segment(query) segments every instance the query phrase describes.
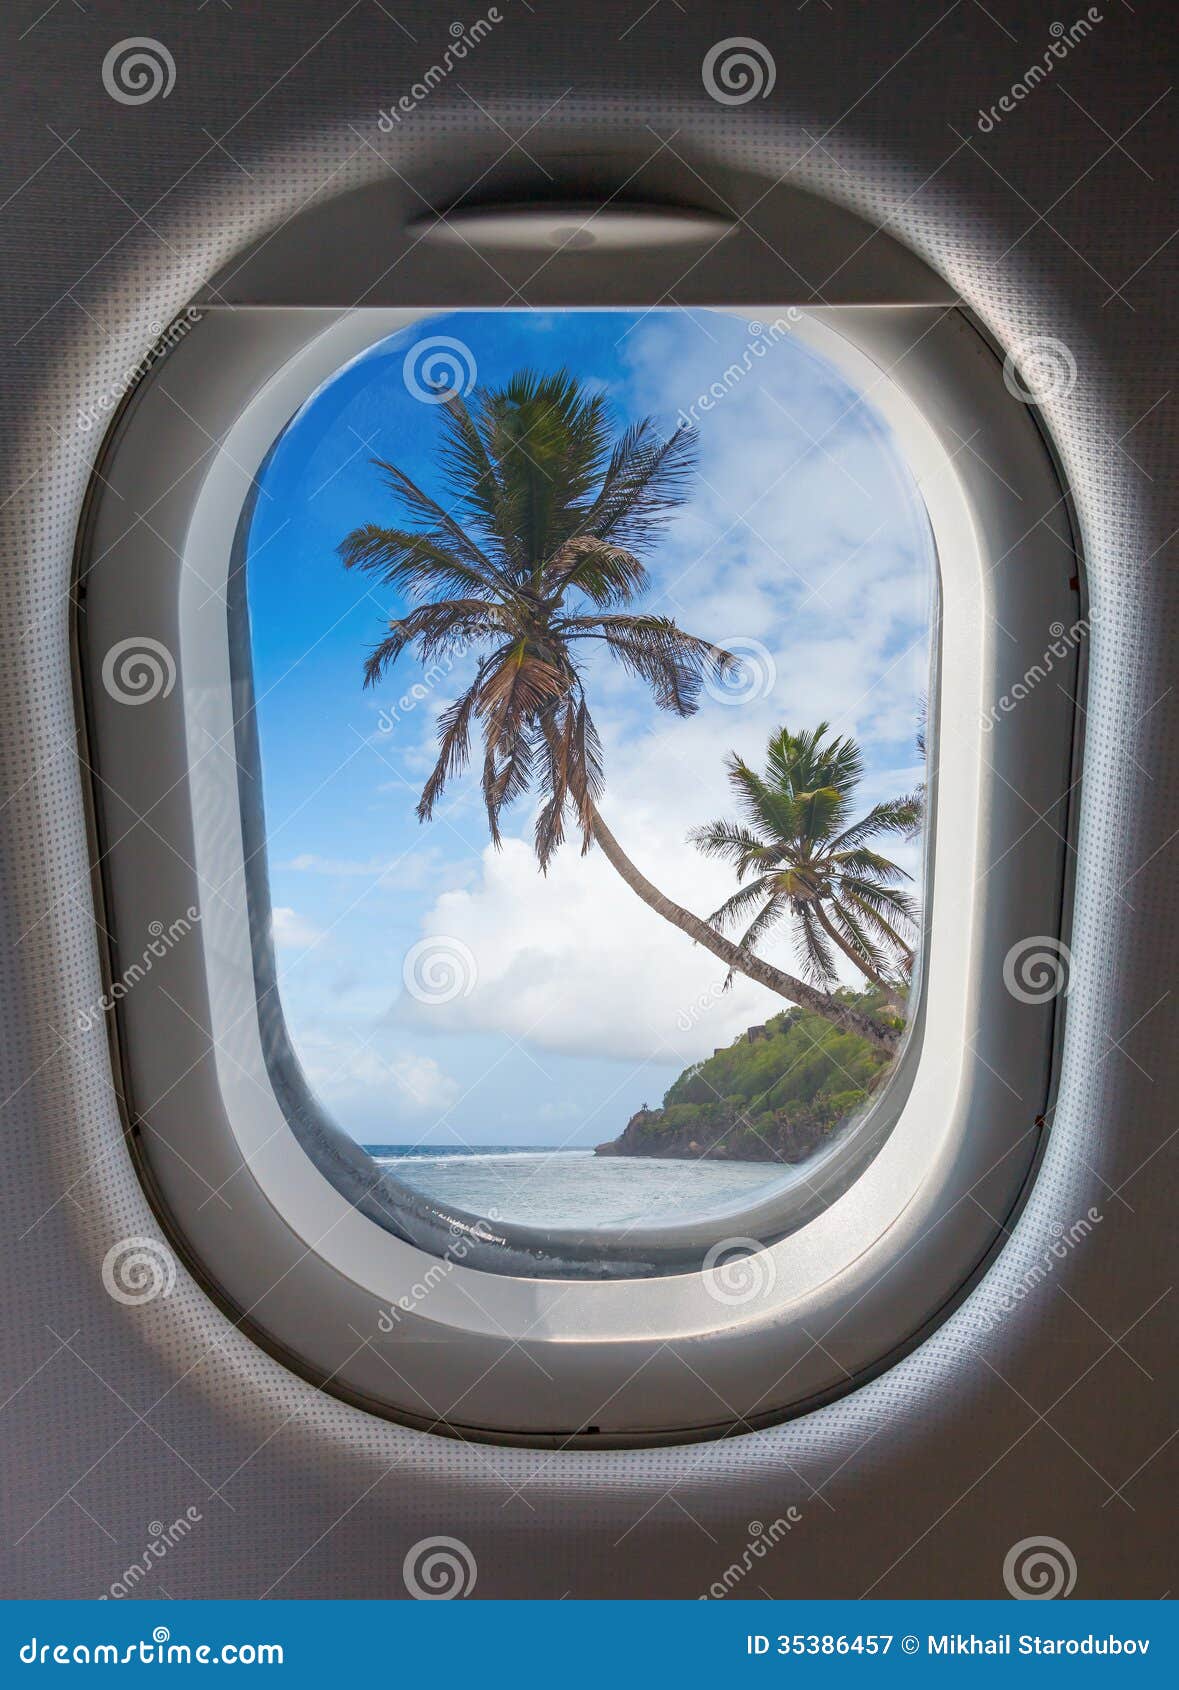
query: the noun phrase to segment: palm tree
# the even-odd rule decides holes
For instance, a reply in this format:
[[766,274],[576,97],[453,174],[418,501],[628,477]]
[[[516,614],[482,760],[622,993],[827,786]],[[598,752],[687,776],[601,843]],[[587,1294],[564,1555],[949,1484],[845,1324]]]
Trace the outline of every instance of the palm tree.
[[550,375],[520,370],[501,389],[477,389],[469,407],[458,394],[440,395],[445,506],[394,465],[375,459],[412,526],[363,525],[350,532],[339,548],[345,566],[367,570],[414,601],[367,658],[364,683],[374,686],[408,648],[425,667],[472,652],[477,662],[472,683],[439,716],[438,758],[416,805],[419,821],[429,820],[449,780],[466,769],[476,723],[483,739],[482,792],[492,841],[499,846],[503,811],[531,788],[541,797],[533,841],[542,873],[564,837],[566,817],[573,816],[585,853],[593,842],[645,903],[724,961],[788,999],[892,1049],[897,1032],[744,950],[658,891],[628,858],[596,808],[603,786],[601,747],[584,692],[583,656],[601,645],[630,673],[648,684],[659,707],[683,717],[696,711],[702,679],[725,674],[737,661],[727,652],[681,629],[672,618],[627,609],[649,581],[638,551],[654,541],[685,496],[695,457],[695,434],[684,428],[662,439],[648,417],[613,435],[603,394],[589,390],[563,369]]
[[852,962],[898,1014],[904,1014],[904,983],[911,975],[918,906],[899,884],[910,878],[902,868],[870,847],[878,835],[911,835],[920,810],[913,795],[877,804],[858,820],[851,819],[854,794],[863,776],[863,759],[854,739],[830,736],[827,722],[814,729],[793,734],[784,726],[768,742],[764,774],[759,774],[734,753],[726,761],[728,775],[743,821],[718,820],[693,830],[688,838],[706,855],[733,863],[742,886],[709,919],[720,929],[748,922],[738,944],[746,952],[784,919],[791,919],[812,982],[829,990],[838,984],[836,950]]

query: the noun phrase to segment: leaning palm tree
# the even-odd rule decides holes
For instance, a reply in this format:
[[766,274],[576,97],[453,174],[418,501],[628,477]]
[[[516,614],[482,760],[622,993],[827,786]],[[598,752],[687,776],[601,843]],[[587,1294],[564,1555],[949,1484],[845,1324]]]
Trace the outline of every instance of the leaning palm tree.
[[769,738],[764,773],[759,774],[734,753],[727,760],[728,776],[742,820],[718,820],[693,830],[688,837],[705,855],[731,862],[743,884],[709,919],[719,929],[745,925],[738,945],[748,951],[784,919],[792,923],[804,960],[804,970],[815,984],[830,990],[839,982],[836,952],[851,961],[897,1013],[904,1013],[905,983],[911,976],[918,906],[900,884],[910,878],[901,867],[871,847],[879,835],[911,835],[920,810],[913,795],[881,802],[853,821],[853,797],[863,775],[863,758],[853,738],[829,736],[828,722],[814,729],[793,734],[785,726]]
[[702,681],[736,666],[731,654],[681,629],[672,618],[628,609],[648,582],[639,552],[655,540],[686,495],[696,450],[692,430],[661,438],[650,418],[613,435],[603,394],[588,390],[565,370],[545,375],[522,369],[500,389],[477,389],[469,406],[459,394],[440,394],[445,504],[438,501],[395,465],[375,460],[408,516],[409,526],[361,525],[339,547],[345,566],[370,571],[413,603],[368,656],[365,683],[374,686],[409,648],[425,668],[467,653],[476,660],[473,680],[439,717],[438,757],[416,807],[419,821],[429,820],[448,782],[467,767],[476,726],[483,739],[481,786],[491,839],[500,844],[503,811],[532,788],[540,798],[533,843],[543,872],[573,819],[584,853],[594,843],[645,903],[728,964],[778,993],[891,1049],[897,1032],[733,944],[708,924],[661,894],[630,861],[596,808],[603,786],[601,747],[584,692],[584,660],[602,646],[631,674],[649,685],[658,707],[683,717],[696,711]]

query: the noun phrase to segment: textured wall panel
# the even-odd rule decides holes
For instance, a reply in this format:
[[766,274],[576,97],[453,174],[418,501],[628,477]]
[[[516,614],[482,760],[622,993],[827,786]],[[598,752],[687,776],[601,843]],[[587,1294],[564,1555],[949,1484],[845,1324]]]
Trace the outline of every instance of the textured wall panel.
[[[96,1595],[190,1504],[202,1518],[143,1588],[149,1596],[401,1596],[401,1556],[423,1536],[458,1535],[478,1556],[480,1595],[696,1595],[740,1552],[752,1528],[797,1504],[804,1519],[757,1569],[755,1595],[1000,1595],[1003,1553],[1017,1539],[1047,1532],[1071,1546],[1083,1596],[1163,1596],[1176,1415],[1168,1387],[1176,1212],[1174,974],[1179,783],[1166,755],[1176,728],[1175,405],[1165,367],[1173,337],[1175,158],[1169,7],[1106,0],[1103,18],[989,134],[976,121],[1050,45],[1058,14],[1006,0],[787,6],[501,0],[505,19],[462,68],[389,135],[377,117],[444,49],[451,16],[423,0],[139,6],[19,0],[1,24],[12,85],[5,109],[4,490],[0,727],[3,731],[5,1278],[9,1301],[2,1419],[11,1480],[4,1537],[8,1594]],[[315,1392],[237,1334],[181,1272],[171,1297],[127,1308],[102,1293],[100,1264],[116,1239],[158,1231],[122,1144],[103,1037],[74,1028],[100,987],[70,680],[68,593],[72,541],[98,433],[78,424],[209,276],[308,201],[395,168],[429,197],[461,190],[508,152],[522,180],[545,181],[529,160],[584,147],[593,131],[647,153],[671,148],[707,181],[711,159],[726,155],[839,200],[908,243],[945,275],[1004,344],[1051,335],[1076,359],[1076,382],[1046,404],[1083,530],[1095,614],[1064,1077],[1045,1163],[1016,1235],[973,1300],[903,1364],[829,1408],[776,1430],[708,1446],[595,1455],[467,1446],[398,1429]],[[699,69],[711,44],[732,35],[758,36],[777,63],[770,97],[727,107],[707,96]],[[164,41],[176,64],[172,91],[139,106],[111,99],[100,76],[109,47],[139,33]],[[1105,1217],[1092,1235],[985,1337],[978,1322],[1091,1204]]]

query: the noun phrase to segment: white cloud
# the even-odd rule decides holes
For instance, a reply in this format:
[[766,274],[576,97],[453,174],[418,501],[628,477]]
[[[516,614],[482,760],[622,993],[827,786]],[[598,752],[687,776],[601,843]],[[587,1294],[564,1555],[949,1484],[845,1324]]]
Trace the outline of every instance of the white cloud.
[[272,934],[275,945],[280,948],[295,949],[306,949],[324,937],[324,931],[302,916],[289,906],[272,907]]
[[460,1087],[434,1057],[410,1050],[399,1043],[390,1047],[387,1035],[363,1043],[348,1031],[320,1019],[299,1027],[299,1051],[311,1088],[330,1106],[347,1106],[360,1100],[384,1102],[381,1127],[395,1126],[404,1117],[435,1116],[449,1108],[460,1095]]
[[368,881],[370,888],[392,889],[399,892],[437,890],[444,884],[452,884],[466,873],[465,868],[445,859],[438,848],[406,851],[399,856],[373,856],[363,859],[323,856],[313,853],[303,853],[279,866],[288,871],[334,879],[352,879]]
[[[438,1005],[421,1004],[407,995],[397,1001],[396,1019],[443,1035],[476,1030],[502,1033],[540,1049],[634,1061],[659,1060],[679,1065],[695,1060],[785,1005],[772,993],[743,979],[722,994],[725,966],[645,907],[596,849],[583,859],[575,849],[563,848],[543,878],[527,844],[508,838],[499,854],[488,846],[477,886],[440,896],[423,920],[425,934],[459,937],[475,956],[478,973],[471,995]],[[685,847],[677,847],[670,831],[647,830],[630,841],[638,860],[673,896],[706,913],[726,894],[722,876]]]
[[280,866],[295,872],[311,873],[336,877],[361,877],[378,880],[394,866],[395,859],[370,858],[364,861],[344,858],[328,858],[312,853],[303,853]]
[[403,1096],[422,1112],[442,1112],[456,1101],[459,1095],[459,1086],[442,1069],[434,1058],[417,1054],[396,1056],[389,1065],[392,1076]]

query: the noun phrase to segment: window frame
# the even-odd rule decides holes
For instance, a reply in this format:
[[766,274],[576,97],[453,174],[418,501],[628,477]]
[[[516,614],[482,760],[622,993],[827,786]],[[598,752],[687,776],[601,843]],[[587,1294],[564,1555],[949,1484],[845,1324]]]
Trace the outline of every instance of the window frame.
[[[220,1298],[300,1370],[384,1414],[467,1435],[624,1441],[710,1435],[781,1418],[841,1391],[911,1345],[959,1296],[1004,1234],[1041,1149],[1062,1000],[1025,1004],[999,992],[1003,957],[1030,933],[1059,936],[1066,896],[1068,805],[1029,823],[1020,785],[1054,770],[1071,793],[1078,718],[1070,700],[1046,696],[1033,742],[1010,721],[984,734],[983,715],[1042,655],[1049,624],[1081,617],[1078,568],[1065,499],[1035,419],[1006,389],[995,353],[957,308],[825,307],[805,313],[801,333],[847,371],[899,431],[927,502],[944,580],[935,739],[955,752],[931,782],[929,841],[943,840],[929,879],[926,980],[937,974],[874,1122],[883,1138],[855,1181],[808,1223],[779,1237],[764,1204],[727,1219],[725,1237],[775,1238],[752,1262],[764,1283],[757,1299],[719,1303],[699,1265],[716,1231],[677,1228],[679,1257],[653,1277],[582,1278],[537,1277],[533,1241],[506,1227],[472,1238],[469,1221],[422,1199],[398,1238],[339,1191],[364,1171],[342,1133],[320,1148],[339,1163],[332,1181],[298,1143],[274,1090],[257,1011],[257,946],[251,944],[237,775],[241,672],[232,672],[228,615],[217,613],[250,485],[297,404],[355,354],[430,309],[211,309],[132,396],[109,439],[80,557],[78,632],[114,982],[149,921],[180,907],[200,909],[195,942],[168,951],[153,991],[128,991],[115,1008],[118,1056],[131,1131],[162,1214]],[[127,709],[100,684],[103,660],[119,640],[147,635],[174,656],[176,684],[144,709]],[[985,852],[999,880],[982,892],[969,871]],[[146,912],[140,888],[152,884],[166,908]],[[1063,680],[1079,683],[1083,654],[1075,647]],[[999,636],[997,604],[1015,625]],[[445,1277],[425,1280],[445,1252]],[[986,987],[990,1007],[971,1032]]]

